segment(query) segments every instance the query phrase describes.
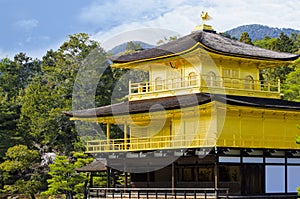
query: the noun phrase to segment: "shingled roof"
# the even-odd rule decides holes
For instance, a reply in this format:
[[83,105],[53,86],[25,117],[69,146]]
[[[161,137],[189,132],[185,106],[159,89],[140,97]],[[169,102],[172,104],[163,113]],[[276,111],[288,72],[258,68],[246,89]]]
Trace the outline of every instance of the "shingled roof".
[[79,172],[105,172],[107,170],[106,167],[105,163],[104,162],[99,160],[96,160],[91,163],[80,168],[77,168],[76,171]]
[[[162,106],[166,110],[177,109],[187,107],[191,107],[211,102],[212,101],[217,101],[226,104],[242,106],[257,107],[269,108],[274,109],[279,109],[300,110],[300,102],[295,102],[278,99],[260,98],[253,97],[235,96],[215,94],[200,93],[196,94],[192,94],[179,96],[175,96],[167,97],[132,101],[128,101],[120,103],[107,106],[99,107],[94,109],[90,109],[75,111],[65,112],[66,115],[79,118],[87,118],[123,115],[149,112],[149,110],[153,111],[153,112],[162,110]],[[153,106],[157,104],[161,106]]]
[[195,31],[188,35],[154,48],[146,50],[132,54],[123,55],[110,59],[115,63],[124,63],[128,62],[137,61],[156,59],[162,56],[172,56],[180,54],[190,50],[192,50],[196,47],[200,47],[210,52],[213,52],[219,54],[248,58],[268,60],[289,61],[296,60],[300,55],[296,55],[294,54],[277,52],[269,50],[264,49],[250,45],[228,38],[216,33],[204,31]]

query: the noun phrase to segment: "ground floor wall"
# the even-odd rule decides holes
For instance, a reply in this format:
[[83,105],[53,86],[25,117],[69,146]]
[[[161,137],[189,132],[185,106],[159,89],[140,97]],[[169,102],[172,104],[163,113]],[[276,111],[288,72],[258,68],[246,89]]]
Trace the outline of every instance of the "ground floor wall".
[[298,185],[300,187],[300,159],[295,152],[294,157],[291,151],[259,150],[246,151],[249,149],[218,149],[221,151],[210,153],[204,157],[194,156],[183,156],[179,158],[173,163],[165,167],[155,171],[143,173],[130,173],[131,179],[130,186],[138,188],[149,187],[201,188],[229,188],[230,195],[257,195],[280,194],[296,194]]

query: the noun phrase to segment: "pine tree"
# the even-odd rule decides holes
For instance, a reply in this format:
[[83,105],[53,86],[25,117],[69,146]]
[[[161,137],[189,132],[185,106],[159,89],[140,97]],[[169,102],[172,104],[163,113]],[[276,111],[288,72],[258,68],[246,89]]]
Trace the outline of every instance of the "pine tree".
[[287,52],[292,53],[293,49],[293,41],[286,35],[282,32],[281,33],[279,37],[276,41],[275,43],[274,50],[281,52]]
[[73,153],[71,157],[63,156],[57,156],[53,164],[49,165],[50,169],[49,174],[52,177],[46,181],[49,183],[47,191],[43,192],[44,195],[50,195],[65,194],[67,199],[72,199],[75,194],[83,194],[84,190],[84,183],[87,179],[87,175],[84,173],[77,173],[75,168],[79,168],[93,161],[93,158],[89,158],[86,154],[82,153]]
[[241,42],[251,45],[253,45],[252,41],[248,33],[249,32],[243,32],[240,37],[239,40]]

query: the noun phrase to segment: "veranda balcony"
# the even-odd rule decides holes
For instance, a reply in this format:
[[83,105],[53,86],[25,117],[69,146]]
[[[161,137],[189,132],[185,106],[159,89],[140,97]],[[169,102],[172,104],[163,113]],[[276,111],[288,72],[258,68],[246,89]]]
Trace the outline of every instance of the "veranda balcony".
[[182,78],[168,79],[157,79],[154,81],[134,83],[130,82],[129,85],[129,100],[136,100],[152,98],[171,96],[181,94],[199,93],[200,92],[222,94],[248,96],[270,98],[280,98],[280,80],[273,82],[261,80],[254,80],[250,78],[238,78],[218,77],[214,77],[207,75],[199,75],[195,76]]
[[219,138],[213,137],[213,135],[209,136],[202,136],[198,134],[194,135],[177,135],[163,136],[147,137],[133,138],[121,139],[99,140],[86,141],[86,152],[89,153],[112,152],[126,152],[149,151],[157,150],[176,149],[199,148],[204,147],[208,147],[210,148],[214,146],[225,147],[235,147],[239,148],[242,147],[247,148],[251,147],[258,148],[295,148],[296,144],[293,142],[294,138],[293,136],[267,136],[263,139],[258,133],[256,136],[244,137],[239,137],[235,136],[229,137],[220,136]]
[[134,151],[138,151],[164,149],[192,148],[196,148],[200,146],[205,147],[211,147],[215,145],[216,141],[216,137],[205,137],[198,135],[171,135],[167,136],[161,136],[147,137],[133,138],[121,139],[99,140],[87,141],[86,146],[86,153],[109,152],[115,152]]

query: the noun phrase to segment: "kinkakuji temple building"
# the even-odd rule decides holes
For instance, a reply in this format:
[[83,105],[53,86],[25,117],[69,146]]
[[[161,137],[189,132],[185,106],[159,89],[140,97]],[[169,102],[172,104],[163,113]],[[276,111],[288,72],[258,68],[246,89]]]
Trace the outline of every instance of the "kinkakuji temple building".
[[[256,47],[226,37],[212,30],[211,26],[202,25],[190,34],[156,47],[131,54],[125,54],[112,59],[112,67],[140,70],[148,72],[149,76],[148,81],[138,82],[129,81],[129,91],[128,100],[123,102],[93,109],[73,111],[65,113],[73,120],[95,122],[105,127],[106,139],[102,140],[91,140],[86,143],[86,152],[94,155],[100,160],[105,160],[108,174],[113,169],[118,169],[126,172],[126,176],[130,176],[130,180],[125,180],[125,187],[138,188],[188,188],[215,188],[228,188],[230,196],[283,196],[296,195],[297,189],[300,184],[300,147],[296,142],[296,137],[300,132],[297,127],[300,123],[300,103],[282,100],[280,80],[273,82],[262,80],[260,74],[262,70],[293,64],[299,55],[277,52]],[[123,137],[118,139],[111,139],[112,125],[118,125],[123,128]],[[108,182],[107,187],[113,186]]]

